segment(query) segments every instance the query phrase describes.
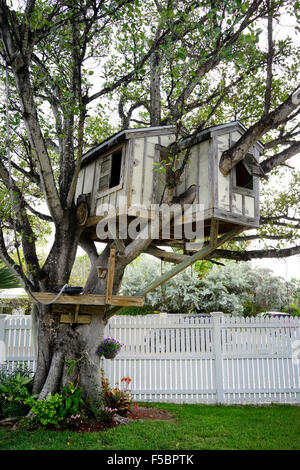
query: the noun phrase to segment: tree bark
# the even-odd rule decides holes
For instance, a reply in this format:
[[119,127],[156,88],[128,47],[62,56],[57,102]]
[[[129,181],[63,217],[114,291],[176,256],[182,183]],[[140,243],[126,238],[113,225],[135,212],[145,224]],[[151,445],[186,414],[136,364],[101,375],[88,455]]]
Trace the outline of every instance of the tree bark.
[[267,115],[262,117],[258,122],[251,126],[235,144],[229,149],[223,152],[219,166],[221,173],[226,176],[237,163],[244,158],[247,152],[267,131],[277,128],[286,121],[290,114],[298,108],[300,103],[300,90],[299,88],[285,101],[274,110]]
[[161,122],[161,102],[160,79],[160,61],[159,52],[155,51],[151,56],[150,61],[150,126],[159,126]]

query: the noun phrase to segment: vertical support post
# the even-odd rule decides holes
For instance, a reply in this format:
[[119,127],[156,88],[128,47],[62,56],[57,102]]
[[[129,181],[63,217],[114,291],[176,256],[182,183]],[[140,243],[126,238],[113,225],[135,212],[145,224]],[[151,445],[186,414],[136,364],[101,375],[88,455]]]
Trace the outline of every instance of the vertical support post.
[[109,265],[108,269],[107,280],[106,301],[106,304],[110,305],[111,304],[114,275],[115,265],[115,254],[116,250],[112,248],[110,251]]
[[4,363],[6,360],[6,348],[5,333],[6,315],[0,315],[0,364]]
[[215,219],[211,219],[210,236],[210,245],[212,246],[216,246],[217,244],[218,237],[219,231],[219,221]]
[[222,362],[221,337],[221,317],[223,316],[223,312],[212,312],[211,314],[213,322],[213,345],[215,356],[215,373],[216,395],[216,401],[220,404],[224,403],[223,379]]
[[78,323],[78,318],[80,306],[79,304],[76,304],[75,309],[74,319],[74,323]]

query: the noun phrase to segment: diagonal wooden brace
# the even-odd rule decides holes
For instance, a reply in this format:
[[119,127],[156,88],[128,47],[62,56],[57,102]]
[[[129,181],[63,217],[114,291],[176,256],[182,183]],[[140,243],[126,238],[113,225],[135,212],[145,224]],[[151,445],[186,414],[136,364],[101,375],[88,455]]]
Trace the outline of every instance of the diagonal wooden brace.
[[217,227],[215,225],[212,230],[210,243],[205,246],[194,254],[186,257],[186,259],[169,271],[161,276],[151,283],[148,287],[138,294],[140,296],[145,296],[152,291],[191,265],[198,260],[203,259],[210,255],[217,247],[222,245],[227,242],[240,233],[244,231],[248,227],[239,226],[218,238],[216,234]]

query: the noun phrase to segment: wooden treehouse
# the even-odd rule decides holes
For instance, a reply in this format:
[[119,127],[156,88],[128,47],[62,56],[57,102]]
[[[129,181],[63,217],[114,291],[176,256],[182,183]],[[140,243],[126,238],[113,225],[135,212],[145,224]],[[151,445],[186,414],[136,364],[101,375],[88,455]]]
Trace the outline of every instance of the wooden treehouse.
[[[208,259],[215,249],[246,229],[259,227],[259,177],[265,176],[258,162],[263,152],[263,146],[259,141],[251,148],[243,160],[236,164],[227,176],[223,175],[219,168],[220,159],[224,151],[228,149],[247,131],[239,121],[211,127],[198,133],[190,150],[189,161],[185,168],[175,192],[173,202],[185,202],[185,195],[192,196],[191,202],[195,208],[201,204],[202,210],[201,214],[203,225],[201,248],[193,238],[175,236],[175,225],[171,227],[169,238],[165,238],[160,230],[152,243],[152,248],[167,246],[183,248],[185,254],[174,268],[157,279],[137,297],[127,297],[112,295],[112,291],[115,256],[115,248],[122,251],[130,240],[129,235],[102,240],[95,227],[107,216],[102,207],[109,204],[115,210],[117,225],[125,214],[128,223],[136,217],[151,218],[151,208],[161,203],[165,189],[165,174],[154,171],[155,165],[167,156],[167,147],[175,141],[174,127],[168,126],[124,130],[107,139],[84,155],[79,175],[75,196],[78,223],[83,227],[84,236],[95,241],[110,243],[111,253],[109,266],[106,271],[99,268],[98,273],[99,277],[107,277],[107,291],[105,295],[61,295],[54,303],[52,309],[56,313],[68,311],[67,315],[61,315],[61,321],[69,323],[90,323],[90,314],[97,313],[100,305],[109,305],[114,309],[124,306],[141,306],[145,295],[199,259]],[[35,298],[42,302],[50,301],[56,295],[51,293],[35,293]],[[182,155],[175,164],[180,168]],[[192,216],[192,226],[196,224],[196,219]]]
[[[103,217],[103,205],[110,204],[115,207],[117,215],[121,205],[126,201],[128,218],[136,216],[138,209],[150,209],[152,204],[160,204],[165,186],[165,174],[153,170],[167,148],[175,139],[173,126],[166,126],[143,129],[132,129],[119,132],[85,154],[79,176],[75,197],[78,206],[85,200],[88,208],[83,213],[79,212],[79,222],[85,225],[85,234],[94,240],[98,240],[95,228],[97,224]],[[212,220],[218,220],[218,234],[224,234],[239,226],[246,228],[257,227],[259,223],[259,176],[263,176],[259,163],[259,159],[264,147],[259,142],[253,146],[243,161],[239,162],[226,177],[218,170],[221,154],[235,143],[246,130],[240,122],[233,123],[215,126],[199,132],[190,153],[190,158],[174,194],[176,200],[190,188],[195,187],[194,204],[202,204],[204,212],[204,235],[209,237]],[[179,240],[171,238],[167,240],[160,237],[152,244],[183,247],[186,239]],[[177,166],[181,165],[179,159]]]

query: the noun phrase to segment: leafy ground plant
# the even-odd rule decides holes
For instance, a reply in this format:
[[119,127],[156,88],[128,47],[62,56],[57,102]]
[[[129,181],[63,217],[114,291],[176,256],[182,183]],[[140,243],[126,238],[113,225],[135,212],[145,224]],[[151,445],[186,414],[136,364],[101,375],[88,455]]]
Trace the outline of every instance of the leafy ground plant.
[[1,368],[0,375],[0,418],[22,416],[29,411],[29,407],[26,402],[31,396],[31,387],[32,377],[30,376],[31,372],[27,367],[21,365],[12,370],[8,370],[4,367]]
[[57,393],[53,395],[48,395],[45,400],[35,400],[32,396],[26,400],[26,404],[30,407],[32,415],[32,425],[48,427],[57,429],[64,425],[66,426],[76,420],[83,412],[85,405],[83,398],[82,390],[80,388],[76,388],[72,382],[69,382],[69,385],[61,388],[61,393]]

